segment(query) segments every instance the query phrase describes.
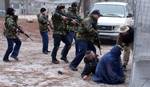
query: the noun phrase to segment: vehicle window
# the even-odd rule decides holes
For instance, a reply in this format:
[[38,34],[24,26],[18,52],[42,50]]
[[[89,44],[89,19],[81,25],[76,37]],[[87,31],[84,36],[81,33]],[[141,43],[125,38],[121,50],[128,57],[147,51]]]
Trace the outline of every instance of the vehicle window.
[[116,5],[104,4],[95,4],[93,10],[95,9],[99,10],[101,14],[105,17],[125,17],[125,6],[120,5]]

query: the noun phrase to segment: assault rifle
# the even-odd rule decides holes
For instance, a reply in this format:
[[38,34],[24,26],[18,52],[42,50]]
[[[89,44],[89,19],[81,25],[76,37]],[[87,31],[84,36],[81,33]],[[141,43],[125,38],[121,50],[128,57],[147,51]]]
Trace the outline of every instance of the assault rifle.
[[34,40],[26,33],[21,29],[21,26],[16,26],[18,30],[17,29],[18,32],[23,34],[32,41]]
[[101,48],[102,50],[101,45],[101,43],[98,32],[96,29],[91,26],[91,29],[94,29],[92,30],[94,35],[94,40],[93,41],[94,45],[95,45],[99,48],[100,54],[101,55],[102,55]]

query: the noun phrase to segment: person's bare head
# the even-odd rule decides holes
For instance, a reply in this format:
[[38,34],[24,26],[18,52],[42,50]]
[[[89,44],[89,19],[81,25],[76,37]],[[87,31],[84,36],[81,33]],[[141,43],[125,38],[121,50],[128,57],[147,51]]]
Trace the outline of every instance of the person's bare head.
[[93,60],[97,58],[99,56],[92,51],[88,51],[85,53],[84,60],[86,62],[88,62]]

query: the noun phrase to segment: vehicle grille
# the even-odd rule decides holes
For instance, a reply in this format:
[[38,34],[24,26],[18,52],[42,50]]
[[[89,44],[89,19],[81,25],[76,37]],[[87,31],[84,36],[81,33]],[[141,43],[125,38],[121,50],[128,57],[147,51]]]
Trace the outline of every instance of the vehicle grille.
[[101,30],[114,30],[115,27],[113,26],[99,26],[98,28]]

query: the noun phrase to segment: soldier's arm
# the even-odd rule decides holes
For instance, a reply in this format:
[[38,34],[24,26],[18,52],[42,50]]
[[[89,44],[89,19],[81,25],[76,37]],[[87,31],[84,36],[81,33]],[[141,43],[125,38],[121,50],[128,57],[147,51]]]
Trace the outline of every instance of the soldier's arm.
[[62,15],[57,12],[54,14],[55,19],[56,18],[62,19]]
[[68,18],[66,14],[61,14],[57,12],[54,14],[55,18],[59,18],[58,19],[66,21]]
[[40,21],[43,25],[44,24],[48,23],[48,17],[43,15],[41,15],[38,17],[39,23]]

